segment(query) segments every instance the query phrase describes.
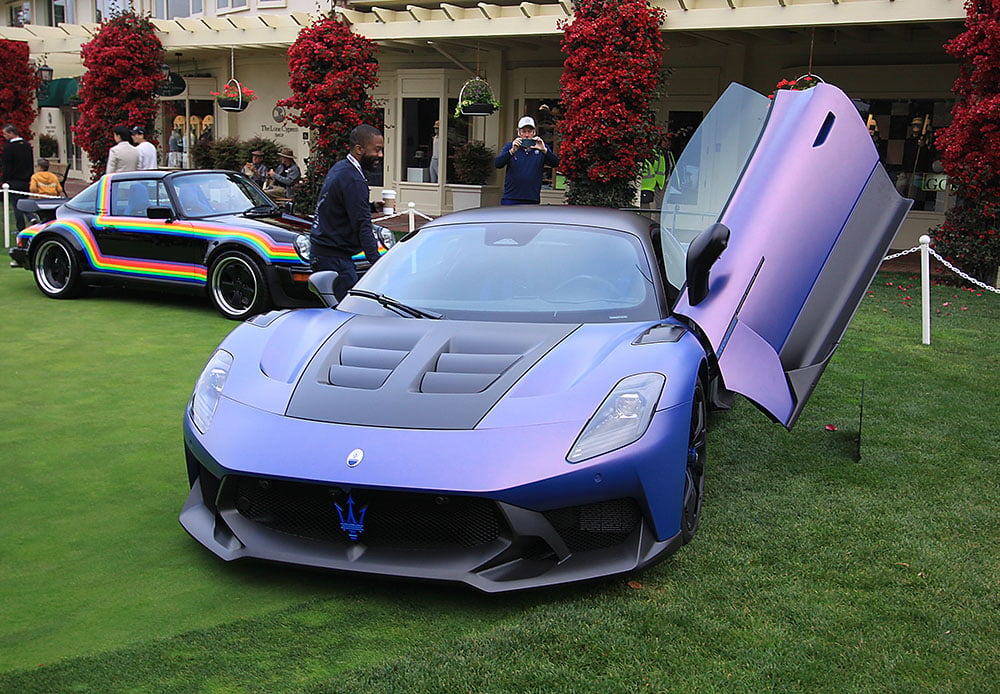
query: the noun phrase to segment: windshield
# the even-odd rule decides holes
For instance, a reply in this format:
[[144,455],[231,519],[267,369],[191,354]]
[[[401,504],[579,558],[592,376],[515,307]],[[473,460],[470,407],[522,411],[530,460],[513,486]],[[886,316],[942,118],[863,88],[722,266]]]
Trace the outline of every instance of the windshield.
[[234,173],[209,172],[179,176],[172,179],[182,217],[201,217],[226,214],[241,214],[255,208],[270,208],[274,206],[265,195],[244,178]]
[[682,287],[686,283],[685,254],[689,243],[709,226],[719,220],[763,129],[771,101],[760,94],[738,84],[731,84],[707,115],[684,149],[668,181],[660,218],[664,266],[671,286]]
[[[442,314],[447,319],[564,323],[655,320],[660,317],[648,261],[639,238],[625,232],[557,224],[521,223],[473,224],[469,223],[427,228],[395,246],[363,276],[355,288],[380,294],[413,307]],[[352,294],[340,304],[344,310],[365,313],[380,310],[377,302]]]

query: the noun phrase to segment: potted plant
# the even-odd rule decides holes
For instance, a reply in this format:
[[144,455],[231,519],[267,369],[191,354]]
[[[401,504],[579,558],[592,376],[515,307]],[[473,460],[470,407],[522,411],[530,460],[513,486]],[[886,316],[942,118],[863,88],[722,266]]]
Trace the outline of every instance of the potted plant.
[[235,79],[231,79],[222,89],[220,92],[210,92],[210,95],[214,97],[221,110],[232,112],[241,112],[249,106],[249,103],[257,99],[257,97],[252,89],[247,88],[242,85]]
[[456,183],[471,185],[485,185],[495,168],[494,164],[496,155],[494,151],[482,142],[476,141],[469,141],[456,149],[453,156],[454,166],[456,174]]
[[452,159],[456,177],[455,185],[449,186],[452,193],[454,210],[474,208],[482,206],[482,197],[483,187],[491,178],[495,169],[495,152],[481,141],[469,141],[455,149]]
[[493,114],[500,107],[500,103],[495,97],[488,83],[477,75],[477,76],[464,84],[460,92],[454,115],[458,117],[463,116],[484,116]]

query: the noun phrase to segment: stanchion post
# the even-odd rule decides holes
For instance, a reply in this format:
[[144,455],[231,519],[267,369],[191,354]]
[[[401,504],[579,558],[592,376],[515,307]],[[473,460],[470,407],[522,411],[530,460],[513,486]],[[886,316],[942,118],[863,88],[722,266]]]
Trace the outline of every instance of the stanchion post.
[[3,207],[4,219],[3,223],[4,231],[4,245],[5,249],[11,247],[9,221],[9,191],[10,187],[8,183],[4,183],[2,186],[3,194]]
[[925,346],[931,344],[931,337],[930,326],[931,322],[930,313],[930,285],[929,262],[929,245],[932,239],[927,235],[923,235],[919,237],[920,248],[922,307],[922,342]]
[[409,230],[412,233],[415,229],[415,204],[412,200],[408,204]]

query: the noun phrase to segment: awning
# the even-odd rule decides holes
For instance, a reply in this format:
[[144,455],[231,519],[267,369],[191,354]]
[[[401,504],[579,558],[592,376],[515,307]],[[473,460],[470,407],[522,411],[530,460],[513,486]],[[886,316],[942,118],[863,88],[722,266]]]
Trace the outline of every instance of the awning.
[[38,103],[39,107],[61,107],[69,104],[69,99],[77,94],[79,87],[79,80],[76,76],[71,78],[60,78],[51,80],[47,86],[46,93],[42,94],[43,98],[39,98]]

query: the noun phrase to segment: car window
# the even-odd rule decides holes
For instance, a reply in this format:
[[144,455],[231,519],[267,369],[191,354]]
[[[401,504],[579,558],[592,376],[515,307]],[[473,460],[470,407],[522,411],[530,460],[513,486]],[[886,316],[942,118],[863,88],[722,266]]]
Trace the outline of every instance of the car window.
[[[360,281],[357,288],[384,294],[411,305],[443,313],[448,318],[568,323],[658,319],[659,311],[651,278],[651,265],[638,238],[628,233],[562,224],[499,224],[493,225],[457,224],[423,230],[385,255]],[[343,308],[364,310],[358,297],[348,297]]]
[[262,206],[271,206],[269,199],[245,179],[237,174],[231,174],[220,172],[209,172],[179,176],[172,179],[181,215],[187,217],[202,217],[226,214],[241,214],[252,208]]
[[[734,84],[730,86],[707,115],[685,147],[668,181],[660,216],[663,238],[664,265],[670,284],[681,288],[686,283],[684,255],[691,240],[720,219],[764,126],[770,102],[767,98],[743,86]],[[668,235],[672,235],[677,243],[667,241]]]
[[111,213],[118,216],[124,216],[147,217],[147,211],[149,207],[162,205],[165,197],[165,188],[160,181],[148,179],[135,180],[113,181],[111,187]]
[[97,214],[97,207],[99,184],[95,182],[89,186],[66,203],[66,206],[76,211],[88,214]]

